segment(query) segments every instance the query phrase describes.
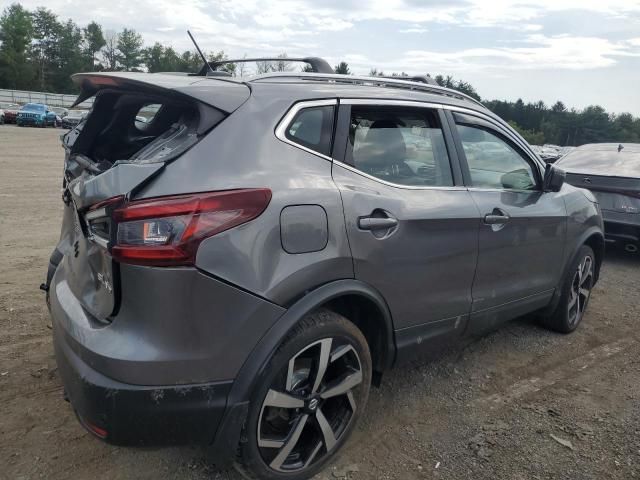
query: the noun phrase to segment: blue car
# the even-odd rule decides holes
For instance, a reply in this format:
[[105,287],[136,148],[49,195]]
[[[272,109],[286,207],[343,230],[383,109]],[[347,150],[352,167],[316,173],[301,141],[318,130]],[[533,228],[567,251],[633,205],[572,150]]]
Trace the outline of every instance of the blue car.
[[50,125],[55,127],[56,123],[56,116],[55,112],[51,111],[47,105],[35,103],[29,103],[24,105],[18,113],[16,120],[17,126],[23,126],[27,125],[36,126],[44,128]]

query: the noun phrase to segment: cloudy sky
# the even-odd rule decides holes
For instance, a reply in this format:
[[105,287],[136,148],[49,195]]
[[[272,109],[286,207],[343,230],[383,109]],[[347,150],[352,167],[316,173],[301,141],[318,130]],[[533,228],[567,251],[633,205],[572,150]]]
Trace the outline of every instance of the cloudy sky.
[[43,4],[64,18],[71,17],[81,25],[94,19],[106,29],[120,30],[124,26],[138,30],[149,44],[158,41],[180,50],[191,48],[185,30],[189,27],[205,50],[222,50],[234,57],[287,53],[291,56],[306,55],[322,56],[334,64],[341,60],[347,61],[355,73],[364,74],[374,67],[387,73],[403,71],[412,74],[449,74],[472,83],[483,98],[553,102],[560,99],[569,106],[578,108],[597,103],[614,112],[628,111],[640,116],[640,0],[265,0],[111,0],[98,2],[82,0],[22,0],[29,9]]

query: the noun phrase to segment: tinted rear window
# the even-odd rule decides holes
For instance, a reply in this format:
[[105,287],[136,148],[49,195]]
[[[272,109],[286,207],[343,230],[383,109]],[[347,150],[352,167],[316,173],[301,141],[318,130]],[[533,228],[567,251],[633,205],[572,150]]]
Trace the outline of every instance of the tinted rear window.
[[333,120],[334,106],[320,106],[318,107],[311,107],[302,109],[288,126],[285,134],[288,139],[305,147],[327,156],[330,155],[333,124]]
[[640,151],[627,151],[623,150],[619,153],[615,150],[576,150],[571,152],[557,162],[560,167],[568,172],[581,173],[599,175],[629,177],[640,177]]

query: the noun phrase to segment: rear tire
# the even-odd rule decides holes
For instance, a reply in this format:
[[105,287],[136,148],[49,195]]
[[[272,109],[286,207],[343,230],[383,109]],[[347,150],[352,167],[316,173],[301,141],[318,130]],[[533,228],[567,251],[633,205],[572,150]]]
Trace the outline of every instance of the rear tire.
[[370,352],[365,337],[355,325],[336,313],[326,310],[320,310],[305,317],[287,336],[266,366],[256,383],[240,442],[236,467],[247,479],[300,480],[310,478],[318,472],[330,461],[346,442],[366,404],[370,388],[372,367]]
[[595,276],[595,256],[593,251],[588,245],[583,245],[571,265],[563,282],[560,300],[554,312],[541,320],[543,325],[552,330],[563,333],[571,333],[579,326],[588,305]]

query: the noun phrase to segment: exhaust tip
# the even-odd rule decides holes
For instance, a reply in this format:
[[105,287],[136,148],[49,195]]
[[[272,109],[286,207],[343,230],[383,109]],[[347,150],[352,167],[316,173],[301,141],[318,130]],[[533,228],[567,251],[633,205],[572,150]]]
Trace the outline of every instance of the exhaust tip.
[[637,245],[632,243],[628,243],[627,245],[626,243],[624,247],[625,251],[626,251],[630,253],[637,253],[638,251],[638,247]]

